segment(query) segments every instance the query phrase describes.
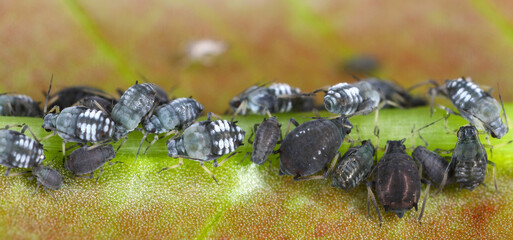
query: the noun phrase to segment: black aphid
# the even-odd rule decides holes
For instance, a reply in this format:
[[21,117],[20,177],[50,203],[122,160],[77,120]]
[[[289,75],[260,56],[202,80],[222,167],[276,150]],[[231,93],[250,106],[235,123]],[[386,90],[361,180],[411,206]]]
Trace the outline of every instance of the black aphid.
[[353,84],[340,83],[333,86],[328,89],[324,98],[324,104],[326,109],[330,112],[335,114],[339,114],[343,117],[361,114],[367,114],[377,109],[380,103],[380,93],[368,81],[361,81]]
[[[276,117],[272,117],[268,119],[264,119],[262,123],[254,125],[254,130],[247,141],[252,144],[252,148],[251,161],[256,164],[261,165],[266,161],[272,152],[278,142],[279,138],[282,138],[280,127]],[[254,139],[252,142],[251,138],[253,135],[254,132]]]
[[8,167],[4,175],[9,175],[10,168],[33,168],[39,165],[45,158],[42,145],[33,134],[34,139],[28,137],[23,133],[29,128],[25,125],[20,132],[11,130],[7,130],[9,126],[7,126],[3,129],[0,129],[0,165]]
[[[444,171],[448,168],[449,163],[446,159],[435,152],[429,150],[423,146],[419,146],[415,148],[412,154],[413,159],[417,161],[421,167],[423,173],[426,173],[427,177],[433,182],[439,185],[441,184],[444,176]],[[454,169],[450,169],[450,171],[448,175],[447,184],[451,184],[455,182],[454,175]]]
[[116,130],[113,136],[115,140],[119,140],[135,129],[141,122],[144,117],[149,115],[154,107],[156,102],[155,100],[156,92],[152,84],[146,83],[141,84],[135,84],[125,91],[118,102],[114,107],[112,111],[111,116],[115,123]]
[[493,177],[496,191],[498,191],[495,174],[495,164],[487,159],[487,155],[485,150],[479,139],[478,132],[474,126],[462,126],[458,131],[458,139],[452,154],[451,161],[445,170],[443,179],[438,192],[440,192],[448,181],[450,172],[454,170],[454,177],[457,184],[462,188],[472,190],[481,184],[483,184],[487,171],[487,164],[493,165]]
[[[399,218],[402,218],[403,214],[413,208],[418,209],[418,204],[421,194],[421,177],[414,161],[405,151],[404,143],[405,139],[398,141],[387,141],[385,153],[379,161],[374,171],[375,189],[379,200],[384,207],[385,212],[390,211],[396,213]],[[430,185],[428,185],[421,212],[419,216],[418,220],[420,223],[424,210],[425,204],[428,194]],[[368,193],[375,202],[370,186],[373,183],[368,183]],[[376,204],[376,208],[381,223],[381,217]]]
[[288,134],[286,136],[281,145],[279,150],[280,156],[280,175],[293,175],[295,180],[314,174],[327,167],[332,160],[339,154],[339,149],[346,135],[350,133],[352,126],[348,119],[342,118],[331,119],[333,120],[323,119],[318,119],[306,122],[300,125],[293,119],[291,120],[297,127]]
[[109,100],[116,101],[113,97],[101,90],[96,88],[84,86],[77,86],[73,87],[70,87],[62,89],[53,95],[49,96],[48,97],[47,105],[49,110],[57,106],[62,109],[69,107],[77,103],[77,102],[85,97],[92,96],[98,96]]
[[0,116],[20,116],[37,117],[41,117],[43,113],[38,103],[28,96],[24,95],[18,95],[0,94]]
[[92,109],[99,110],[103,110],[108,113],[111,113],[114,105],[118,102],[117,101],[112,99],[107,99],[103,97],[99,96],[88,96],[81,99],[77,102],[76,101],[75,105],[82,106]]
[[237,126],[235,122],[231,122],[224,120],[211,121],[211,114],[209,113],[206,121],[197,122],[185,129],[181,135],[178,135],[167,141],[167,147],[169,156],[175,158],[179,158],[179,164],[171,167],[165,168],[163,170],[180,166],[182,163],[182,157],[200,162],[202,167],[217,181],[210,171],[204,167],[203,163],[214,159],[214,166],[217,166],[216,159],[226,154],[233,153],[241,145],[243,144],[245,134],[244,130]]
[[112,145],[105,145],[93,149],[89,149],[86,147],[82,147],[75,150],[68,156],[64,165],[64,168],[70,171],[76,176],[90,174],[89,178],[93,178],[95,170],[100,169],[100,172],[96,180],[97,181],[101,175],[103,171],[103,165],[107,162],[111,160],[115,157],[115,153]]
[[43,189],[47,192],[55,199],[55,196],[47,189],[56,190],[60,189],[63,183],[63,179],[61,173],[58,171],[54,169],[47,166],[39,165],[32,169],[32,174],[36,179],[37,182],[36,193],[39,187],[39,186],[43,186]]
[[[400,107],[407,108],[423,106],[427,105],[427,101],[422,98],[413,96],[406,90],[392,81],[375,78],[367,78],[361,80],[368,82],[384,96],[384,99],[380,100],[383,101],[387,100],[390,103],[394,103]],[[394,105],[388,104],[386,106],[392,106]]]
[[356,187],[370,175],[374,162],[373,158],[375,150],[370,140],[361,142],[363,143],[359,146],[350,148],[342,157],[336,166],[333,172],[332,179],[332,186],[347,190],[351,189]]
[[360,74],[367,75],[367,76],[374,73],[380,66],[379,62],[374,56],[366,54],[361,54],[363,55],[357,55],[347,59],[343,62],[340,64],[341,70],[342,70],[346,73],[359,75]]
[[496,99],[492,97],[490,93],[482,90],[478,85],[474,84],[470,78],[464,78],[462,77],[454,80],[447,80],[445,85],[432,90],[431,92],[440,92],[448,97],[459,112],[459,114],[471,124],[476,126],[477,128],[486,130],[492,137],[500,139],[502,137],[508,132],[508,128],[507,124],[504,124],[500,116],[501,110],[501,106]]

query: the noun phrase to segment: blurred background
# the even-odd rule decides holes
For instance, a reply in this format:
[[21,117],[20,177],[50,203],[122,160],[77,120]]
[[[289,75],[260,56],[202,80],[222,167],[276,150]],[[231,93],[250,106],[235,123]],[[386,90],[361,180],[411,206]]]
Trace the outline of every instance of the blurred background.
[[144,77],[178,97],[192,96],[200,101],[208,111],[225,112],[231,98],[251,85],[272,80],[289,83],[307,92],[343,81],[354,82],[347,70],[362,66],[368,72],[355,74],[361,77],[374,76],[395,81],[406,87],[431,78],[440,83],[449,78],[471,76],[476,83],[495,87],[499,81],[504,101],[512,101],[513,51],[513,1],[501,0],[446,1],[440,0],[418,2],[365,0],[359,1],[325,1],[303,0],[277,1],[266,0],[236,1],[206,0],[168,1],[161,0],[131,1],[68,0],[56,1],[2,1],[0,3],[0,91],[27,94],[40,101],[45,101],[42,92],[47,90],[51,75],[54,74],[54,89],[75,85],[86,85],[98,87],[116,96],[116,89],[125,89]]

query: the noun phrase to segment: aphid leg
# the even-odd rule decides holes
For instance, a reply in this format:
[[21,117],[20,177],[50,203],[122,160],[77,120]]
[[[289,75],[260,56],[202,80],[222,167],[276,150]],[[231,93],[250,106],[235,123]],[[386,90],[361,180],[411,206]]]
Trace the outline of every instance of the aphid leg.
[[47,188],[43,186],[43,188],[45,191],[46,192],[52,196],[55,201],[57,200],[54,194],[47,189]]
[[140,143],[137,151],[136,156],[134,160],[135,161],[137,161],[137,158],[140,152],[141,148],[149,133],[143,130],[143,136]]
[[435,196],[439,194],[442,190],[447,182],[448,176],[449,171],[451,166],[452,161],[451,161],[444,172],[443,180],[442,181],[437,192],[436,191]]
[[294,118],[290,118],[288,123],[286,133],[285,135],[289,135],[288,134],[290,130],[290,125],[291,123],[295,125],[295,127],[298,127],[300,125]]
[[370,211],[369,202],[369,198],[371,199],[377,212],[380,223],[380,228],[382,224],[382,220],[375,197],[372,191],[371,186],[374,185],[374,182],[367,182],[366,184],[368,193],[367,206],[367,211],[369,218],[370,216]]
[[32,193],[32,197],[34,197],[38,190],[40,186],[39,182],[38,184],[37,182],[36,188],[33,194]]
[[487,160],[487,163],[490,164],[493,168],[492,167],[492,172],[495,188],[498,194],[499,193],[501,192],[498,189],[496,178],[496,167],[495,163],[494,163],[491,161]]
[[302,177],[298,175],[294,176],[293,180],[296,181],[301,181],[312,180],[327,179],[323,176],[325,175],[318,175]]
[[98,181],[103,172],[103,167],[100,167],[100,171],[97,177],[96,176],[95,185],[99,184],[98,183]]
[[254,126],[250,135],[248,138],[248,143],[253,144],[253,140],[251,139],[254,135],[255,132],[256,134],[257,129],[259,125],[260,124],[254,124]]
[[247,100],[243,100],[240,104],[239,106],[234,113],[231,119],[232,123],[233,122],[235,118],[238,114],[242,112],[242,115],[245,115],[246,114],[246,110],[245,110],[247,106]]
[[238,165],[243,164],[241,163],[245,160],[246,156],[250,153],[248,152],[246,152],[242,159],[238,164]]
[[452,109],[439,105],[438,107],[444,109],[446,111],[446,115],[444,117],[444,129],[445,129],[447,133],[451,134],[456,135],[457,131],[453,130],[450,130],[448,127],[448,118],[452,115],[460,116],[461,115],[457,113],[452,110]]
[[23,135],[25,131],[28,130],[31,134],[33,138],[36,142],[40,142],[37,137],[36,137],[34,133],[28,125],[23,124],[23,126],[20,132],[21,132]]
[[42,142],[49,138],[54,136],[57,135],[57,132],[52,132],[52,133],[42,138],[41,138],[39,142]]
[[123,137],[123,140],[118,147],[115,152],[116,155],[117,153],[120,149],[126,142],[128,140],[128,136],[124,136],[126,137]]
[[170,169],[176,168],[181,166],[182,164],[183,166],[183,158],[181,157],[178,158],[179,160],[178,164],[173,165],[168,167],[166,167],[160,170],[158,173],[162,173],[160,172]]
[[270,112],[271,111],[267,110],[266,113],[269,118],[272,118],[273,117]]
[[7,125],[2,129],[7,130],[10,128],[17,127],[22,127],[26,125],[23,124],[9,124],[11,125]]
[[421,211],[419,215],[418,221],[420,225],[422,224],[421,220],[423,215],[426,203],[429,195],[429,191],[431,184],[431,182],[427,180],[423,179],[421,181],[427,184],[426,191],[422,205]]
[[234,152],[232,153],[225,158],[220,162],[218,164],[215,160],[214,163],[214,167],[218,167],[220,166],[230,158],[239,152]]
[[93,104],[102,112],[107,115],[111,115],[95,100],[93,100]]
[[214,179],[217,185],[219,185],[219,183],[212,172],[206,167],[205,167],[203,162],[200,163],[200,164],[203,169]]
[[15,176],[23,175],[32,173],[32,171],[27,171],[14,173],[10,173],[8,172],[10,169],[10,167],[6,173],[6,176],[10,177]]
[[341,153],[339,151],[338,154],[334,157],[330,166],[325,172],[323,177],[326,179],[329,177],[335,168],[336,165],[338,161],[341,157]]

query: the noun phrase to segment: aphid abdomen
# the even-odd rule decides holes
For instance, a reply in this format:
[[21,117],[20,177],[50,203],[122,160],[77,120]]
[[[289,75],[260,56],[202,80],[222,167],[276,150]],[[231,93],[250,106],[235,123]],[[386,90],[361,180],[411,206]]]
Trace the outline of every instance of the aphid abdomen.
[[47,167],[41,166],[37,166],[39,167],[35,167],[32,171],[33,175],[36,177],[38,184],[40,184],[47,188],[54,190],[58,190],[62,185],[63,181],[62,176],[60,172],[54,169]]
[[500,115],[501,112],[501,108],[498,102],[494,98],[484,91],[477,85],[470,81],[470,79],[466,80],[463,78],[458,78],[460,79],[446,81],[446,88],[448,96],[453,104],[457,108],[461,115],[463,117],[472,124],[477,126],[480,129],[484,129],[494,137],[499,139],[506,134],[508,130],[507,127],[503,122]]
[[374,148],[370,142],[364,141],[361,146],[355,147],[348,150],[342,157],[340,161],[337,165],[334,171],[332,179],[334,187],[338,187],[342,189],[351,189],[359,185],[370,173],[372,168],[373,162]]
[[273,110],[272,112],[289,112],[293,109],[294,100],[300,96],[294,97],[294,95],[300,94],[300,90],[297,88],[293,88],[289,85],[284,83],[272,83],[268,88],[277,98],[278,103],[277,104],[278,108]]
[[251,157],[251,161],[256,164],[262,165],[273,151],[273,150],[277,143],[280,136],[281,131],[278,123],[275,117],[262,122],[259,126],[255,134],[255,135]]
[[297,176],[298,177],[308,176],[316,173],[323,169],[335,156],[338,152],[343,140],[336,125],[328,120],[320,119],[318,120],[310,121],[302,124],[289,133],[285,138],[280,147],[280,174]]
[[128,132],[134,130],[138,126],[141,121],[143,116],[147,115],[153,106],[154,105],[156,92],[151,84],[147,83],[142,84],[138,84],[134,85],[125,91],[117,104],[113,108],[111,116],[118,126],[122,126],[124,130]]
[[146,130],[151,131],[147,128],[154,128],[157,134],[168,132],[174,129],[180,129],[184,126],[188,125],[197,119],[201,114],[204,108],[200,103],[193,99],[189,98],[178,98],[166,104],[160,106],[156,108],[154,115],[150,119],[151,123],[145,124]]
[[458,139],[452,155],[451,164],[454,164],[455,178],[460,187],[472,190],[478,186],[478,185],[483,183],[487,169],[487,161],[488,163],[486,152],[479,139],[477,129],[473,126],[462,126],[458,132]]
[[100,142],[112,138],[113,133],[114,129],[114,122],[106,115],[102,112],[98,110],[90,109],[84,109],[78,116],[76,122],[75,134],[81,139],[87,142]]
[[467,81],[462,78],[455,80],[446,80],[446,87],[448,96],[453,104],[459,109],[466,110],[473,108],[476,103],[477,103],[479,99],[483,98],[486,94],[482,89],[471,81]]
[[233,152],[241,145],[244,139],[244,135],[245,133],[240,127],[236,126],[233,122],[229,122],[225,120],[217,120],[209,123],[206,127],[207,133],[209,133],[212,144],[212,154],[219,156]]
[[349,115],[357,111],[359,106],[364,100],[362,97],[358,88],[352,85],[345,83],[339,83],[329,88],[324,98],[324,103],[327,110],[332,113],[337,114],[345,115]]
[[38,104],[33,99],[28,96],[24,95],[8,95],[4,94],[0,96],[0,116],[24,116],[39,117],[42,115],[42,111]]
[[0,164],[10,168],[29,168],[34,167],[40,164],[45,158],[44,153],[42,147],[39,143],[28,137],[18,132],[10,130],[0,130]]
[[79,148],[75,150],[68,156],[64,166],[67,170],[71,171],[74,175],[80,175],[87,174],[93,172],[101,167],[108,161],[114,158],[115,154],[112,145],[109,145],[89,150],[85,147]]
[[394,211],[401,218],[403,213],[412,208],[417,206],[418,201],[420,197],[421,181],[418,170],[414,162],[407,154],[397,153],[393,153],[386,156],[382,157],[378,163],[376,171],[376,191],[379,199],[386,211]]
[[483,168],[480,163],[465,161],[461,161],[456,164],[455,170],[455,174],[456,182],[463,188],[470,190],[474,189],[484,182],[484,180],[486,173],[486,163]]
[[[424,173],[425,172],[429,179],[439,185],[443,182],[444,173],[449,165],[449,162],[435,152],[429,150],[422,146],[418,146],[412,153],[412,157],[422,165],[422,169]],[[448,173],[447,184],[451,184],[454,183],[454,167],[452,166]]]

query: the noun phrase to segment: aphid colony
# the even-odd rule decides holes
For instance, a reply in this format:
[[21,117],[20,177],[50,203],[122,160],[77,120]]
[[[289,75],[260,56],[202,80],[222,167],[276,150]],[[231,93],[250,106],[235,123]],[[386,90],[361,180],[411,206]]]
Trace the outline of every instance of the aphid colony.
[[[442,93],[452,101],[461,116],[469,121],[470,126],[462,126],[457,133],[458,138],[450,161],[423,146],[417,146],[410,157],[406,152],[405,140],[388,140],[384,154],[378,162],[374,160],[377,150],[370,140],[352,142],[351,147],[342,155],[339,150],[345,139],[354,129],[348,118],[357,115],[366,115],[385,106],[392,106],[404,108],[425,105],[427,101],[413,96],[392,82],[369,77],[353,84],[342,83],[307,94],[284,83],[265,84],[249,87],[229,102],[234,117],[250,113],[270,116],[259,124],[255,124],[248,141],[252,146],[251,161],[261,166],[273,154],[279,154],[280,162],[279,175],[292,175],[294,180],[326,179],[331,176],[332,186],[347,190],[353,189],[365,181],[370,199],[374,203],[381,224],[381,219],[374,193],[386,211],[395,212],[400,218],[411,208],[417,209],[421,194],[421,183],[427,183],[426,192],[418,221],[421,221],[431,182],[437,184],[440,192],[447,184],[457,183],[462,188],[472,190],[483,183],[487,170],[487,164],[494,166],[494,182],[495,178],[495,166],[487,157],[486,152],[479,139],[476,127],[483,129],[493,137],[501,138],[508,132],[507,121],[503,122],[499,103],[467,78],[448,80],[445,86],[432,88],[431,93]],[[195,122],[205,108],[193,98],[179,98],[168,100],[167,94],[156,85],[148,83],[136,84],[122,93],[119,101],[100,90],[87,87],[75,87],[62,90],[52,96],[49,88],[43,112],[30,98],[19,95],[0,95],[0,112],[5,115],[22,116],[44,116],[43,129],[54,132],[40,141],[25,136],[26,126],[19,132],[5,128],[0,131],[0,164],[7,167],[6,175],[17,175],[31,172],[44,189],[58,190],[62,184],[62,177],[59,172],[41,163],[45,158],[41,141],[56,134],[63,139],[62,154],[66,154],[65,142],[73,142],[80,146],[65,157],[64,168],[76,176],[87,176],[92,179],[95,171],[100,169],[97,180],[103,171],[103,165],[115,158],[116,153],[127,139],[129,133],[136,130],[144,133],[137,154],[148,135],[153,134],[155,139],[147,146],[145,153],[159,139],[174,134],[166,143],[168,155],[173,158],[178,158],[178,164],[165,168],[160,171],[181,166],[184,158],[199,162],[202,168],[217,182],[213,174],[203,163],[211,161],[216,168],[229,159],[244,142],[245,132],[235,121],[213,120],[211,112],[205,121]],[[270,113],[297,111],[311,111],[314,107],[313,94],[324,92],[324,108],[336,116],[332,118],[317,118],[301,124],[290,118],[285,137],[276,117]],[[28,168],[32,171],[9,174],[11,168]],[[54,113],[47,113],[47,105],[58,110]],[[121,141],[116,151],[110,143]],[[220,162],[216,161],[224,155],[229,155]],[[290,123],[296,126],[289,133]],[[323,170],[323,175],[315,175]]]

